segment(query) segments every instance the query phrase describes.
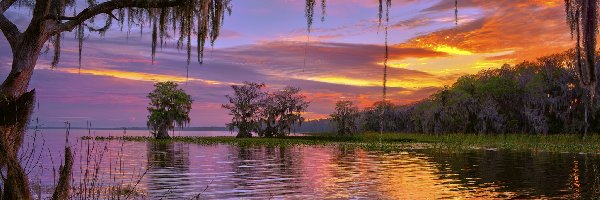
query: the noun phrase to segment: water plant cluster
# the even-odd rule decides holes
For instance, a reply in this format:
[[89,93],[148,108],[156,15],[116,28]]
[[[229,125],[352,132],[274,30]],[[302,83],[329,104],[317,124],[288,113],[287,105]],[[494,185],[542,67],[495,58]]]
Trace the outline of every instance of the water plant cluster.
[[591,135],[583,141],[579,136],[570,134],[540,135],[510,134],[489,135],[463,134],[456,133],[452,134],[426,134],[404,133],[384,133],[369,132],[350,136],[341,137],[334,133],[323,133],[298,136],[289,136],[273,138],[247,138],[221,137],[174,137],[169,140],[159,140],[151,137],[139,136],[107,137],[83,137],[87,140],[121,140],[135,142],[161,142],[165,143],[180,142],[207,145],[229,144],[239,146],[252,146],[257,145],[276,146],[299,145],[347,145],[359,147],[371,150],[392,151],[411,149],[428,149],[459,152],[477,150],[503,150],[560,153],[600,153],[600,135]]

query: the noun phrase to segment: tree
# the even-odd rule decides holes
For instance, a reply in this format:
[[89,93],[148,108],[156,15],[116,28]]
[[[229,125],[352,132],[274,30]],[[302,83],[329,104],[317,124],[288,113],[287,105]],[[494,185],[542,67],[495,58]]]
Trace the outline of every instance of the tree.
[[[574,36],[576,40],[575,52],[576,50],[576,65],[578,74],[580,78],[580,84],[586,88],[587,90],[584,100],[585,111],[584,112],[584,129],[582,133],[582,137],[586,137],[589,126],[588,118],[591,105],[595,99],[597,81],[596,66],[596,37],[598,33],[598,0],[565,0],[566,19],[573,39]],[[583,53],[582,50],[582,44],[583,46]]]
[[179,127],[183,127],[190,123],[190,119],[189,114],[192,107],[192,98],[182,89],[178,88],[178,84],[168,81],[166,82],[159,82],[154,84],[155,89],[146,96],[150,99],[149,107],[146,108],[149,112],[147,125],[150,129],[153,136],[158,139],[166,139],[170,138],[168,131],[170,130],[174,130],[175,126]]
[[258,132],[259,136],[269,137],[278,136],[285,136],[291,132],[292,127],[296,124],[300,124],[305,120],[302,116],[302,112],[305,112],[310,103],[305,100],[306,96],[300,94],[301,90],[300,88],[292,87],[288,86],[283,89],[268,95],[263,101],[261,105],[261,128]]
[[335,108],[335,112],[332,114],[330,116],[333,122],[335,122],[338,134],[338,135],[343,136],[350,135],[354,134],[357,130],[357,120],[359,113],[358,107],[354,105],[352,101],[338,101]]
[[[198,61],[202,64],[202,57],[205,44],[208,39],[212,45],[218,37],[220,28],[226,13],[231,13],[230,0],[106,0],[100,3],[94,0],[88,0],[86,8],[77,11],[77,0],[0,0],[0,29],[5,36],[11,48],[13,56],[12,64],[10,73],[0,86],[0,132],[0,147],[9,155],[16,155],[23,141],[23,134],[33,108],[35,97],[35,90],[27,91],[38,57],[46,43],[51,43],[54,50],[54,57],[51,66],[56,66],[60,60],[61,38],[64,33],[75,31],[79,44],[79,59],[80,65],[84,36],[86,32],[97,32],[103,35],[113,24],[113,18],[121,28],[127,25],[127,30],[137,25],[142,31],[145,25],[152,28],[152,57],[153,61],[159,43],[164,44],[164,38],[168,38],[167,30],[173,30],[174,35],[178,35],[177,46],[181,48],[186,48],[189,62],[192,49],[191,40],[193,34],[197,36],[197,44]],[[4,15],[5,11],[12,7],[24,6],[31,9],[31,20],[24,31],[19,30],[16,25]],[[307,19],[308,30],[310,30],[313,19],[315,0],[306,0],[305,15]],[[103,15],[105,19],[103,27],[95,27],[93,20],[99,15]],[[0,158],[0,168],[6,167],[6,163],[12,158]],[[16,196],[19,191],[27,190],[8,190],[4,188],[4,194],[11,193]],[[326,0],[321,0],[322,13],[325,14]],[[69,17],[65,11],[72,8],[75,14]],[[26,199],[32,197],[24,193]],[[379,13],[380,19],[382,11],[380,7]],[[26,184],[21,188],[29,188]],[[117,10],[117,15],[113,14]]]
[[[80,10],[76,10],[77,0],[0,0],[0,29],[6,38],[12,51],[13,56],[11,70],[0,86],[0,141],[0,151],[5,152],[8,156],[0,159],[0,168],[7,168],[8,179],[21,180],[27,180],[25,173],[19,173],[19,167],[8,166],[16,155],[23,141],[23,137],[35,100],[35,90],[28,91],[28,86],[39,56],[46,43],[51,43],[54,50],[54,58],[51,66],[55,66],[59,63],[62,35],[66,32],[75,31],[79,44],[79,55],[81,56],[83,40],[85,32],[98,32],[102,34],[110,28],[114,18],[120,27],[138,25],[142,27],[148,25],[152,26],[152,54],[154,58],[159,38],[162,45],[164,38],[168,36],[167,30],[177,30],[179,47],[187,47],[188,61],[191,54],[191,35],[196,33],[198,40],[197,48],[199,61],[201,61],[204,44],[208,39],[213,44],[219,34],[219,30],[225,14],[231,11],[228,0],[107,0],[100,3],[96,1],[87,1],[87,8]],[[4,15],[5,11],[12,7],[18,6],[26,7],[31,9],[31,20],[24,31],[19,30],[16,25]],[[26,181],[16,184],[4,184],[4,199],[31,199]],[[105,24],[100,27],[95,27],[93,20],[99,15],[105,16]],[[69,17],[65,11],[71,8],[79,13]],[[117,15],[112,13],[117,10]]]
[[259,111],[266,95],[268,94],[260,90],[266,86],[262,82],[261,84],[250,82],[244,82],[244,85],[233,85],[231,86],[234,91],[234,96],[226,95],[230,104],[223,104],[222,107],[229,110],[230,113],[228,114],[232,116],[232,122],[227,124],[227,126],[232,132],[236,127],[238,130],[237,138],[243,138],[252,137],[252,132],[258,130],[260,123]]
[[380,131],[384,128],[386,129],[383,131],[389,131],[393,130],[394,122],[395,120],[392,119],[394,115],[394,108],[396,107],[392,102],[388,101],[378,101],[373,103],[372,107],[365,108],[361,116],[361,128],[365,130],[374,131]]

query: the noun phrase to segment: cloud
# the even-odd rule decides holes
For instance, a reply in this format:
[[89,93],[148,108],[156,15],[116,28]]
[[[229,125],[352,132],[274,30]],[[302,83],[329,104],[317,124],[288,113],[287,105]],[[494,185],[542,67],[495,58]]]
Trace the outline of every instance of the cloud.
[[[140,38],[137,34],[129,36],[113,28],[103,39],[91,34],[84,43],[83,62],[80,73],[77,58],[77,44],[70,33],[65,35],[61,62],[57,69],[48,69],[52,54],[41,55],[30,87],[37,89],[40,108],[35,114],[48,124],[61,125],[66,117],[84,124],[83,117],[93,121],[96,126],[143,126],[146,115],[147,94],[155,81],[176,81],[193,96],[192,126],[223,125],[230,118],[220,105],[225,102],[224,95],[232,93],[229,85],[250,81],[267,83],[272,90],[288,85],[300,87],[312,103],[307,113],[309,118],[319,118],[331,113],[336,100],[352,100],[364,108],[381,99],[384,54],[383,35],[377,21],[377,0],[329,0],[326,21],[322,23],[317,20],[311,34],[311,42],[307,43],[303,0],[273,1],[255,2],[235,1],[233,15],[227,18],[216,47],[206,49],[204,65],[194,63],[196,53],[192,54],[192,63],[188,66],[185,50],[176,49],[172,40],[157,53],[157,59],[152,63],[150,52],[150,33]],[[573,46],[565,22],[562,0],[501,0],[497,1],[477,0],[459,0],[459,24],[454,25],[454,2],[445,0],[431,1],[394,1],[391,11],[389,39],[391,45],[388,73],[388,97],[396,103],[407,104],[427,97],[444,85],[450,85],[461,75],[541,56],[562,51]],[[0,36],[0,78],[8,74],[12,57],[4,38]],[[13,9],[6,13],[10,19],[16,20],[21,27],[28,22],[26,11]],[[140,31],[134,27],[133,32]]]
[[[377,64],[382,61],[385,49],[380,45],[317,42],[309,45],[299,42],[270,42],[259,44],[216,50],[213,54],[213,59],[230,62],[244,68],[249,68],[266,75],[283,78],[291,78],[329,83],[359,86],[370,86],[379,85],[373,83],[381,79],[383,67]],[[394,46],[390,48],[390,58],[398,60],[410,58],[424,58],[443,57],[449,55],[445,53],[419,48],[403,48]],[[390,69],[392,81],[426,78],[435,78],[430,74],[414,70],[400,69]],[[401,86],[392,84],[392,88]]]
[[[476,53],[486,53],[508,51],[512,51],[510,58],[516,61],[529,60],[552,53],[563,51],[571,46],[570,36],[565,21],[565,16],[561,1],[557,0],[544,1],[510,0],[492,1],[467,0],[459,2],[459,17],[462,8],[468,10],[472,8],[483,10],[482,18],[468,22],[459,22],[459,26],[434,32],[414,38],[408,42],[404,46],[422,47],[444,45],[467,50]],[[427,12],[436,12],[446,10],[454,7],[453,2],[449,1],[440,1],[439,3],[425,10]]]

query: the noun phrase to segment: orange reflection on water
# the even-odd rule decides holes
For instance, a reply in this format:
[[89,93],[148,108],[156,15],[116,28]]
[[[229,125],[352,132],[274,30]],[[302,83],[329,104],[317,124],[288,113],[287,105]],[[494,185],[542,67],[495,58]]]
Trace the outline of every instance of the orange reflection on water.
[[335,199],[345,199],[359,196],[377,199],[381,198],[398,199],[437,199],[444,198],[457,199],[464,198],[475,199],[508,198],[517,197],[516,193],[499,191],[500,186],[493,183],[476,184],[476,179],[468,180],[461,180],[451,174],[446,174],[440,171],[440,165],[433,162],[426,156],[407,152],[390,154],[369,152],[364,150],[340,147],[336,149],[316,148],[304,152],[303,168],[306,173],[306,178],[311,188],[315,188],[315,193]]

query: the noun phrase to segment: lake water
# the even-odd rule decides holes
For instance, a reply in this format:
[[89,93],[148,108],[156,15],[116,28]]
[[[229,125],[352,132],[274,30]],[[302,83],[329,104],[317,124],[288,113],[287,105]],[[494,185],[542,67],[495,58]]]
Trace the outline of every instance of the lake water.
[[[157,143],[110,141],[78,141],[79,137],[90,134],[85,130],[71,130],[69,142],[75,152],[74,179],[75,185],[91,182],[82,179],[85,175],[85,169],[93,169],[87,174],[97,174],[96,187],[103,188],[119,185],[134,185],[139,181],[135,188],[140,198],[157,199],[185,199],[196,196],[206,199],[272,198],[313,199],[331,198],[338,199],[356,198],[379,199],[430,199],[463,197],[468,198],[597,198],[600,194],[600,156],[595,154],[559,154],[524,152],[489,151],[482,150],[463,153],[448,153],[430,150],[411,150],[391,152],[370,151],[338,145],[274,147],[263,146],[251,147],[240,147],[228,145],[202,145],[179,143],[161,144]],[[36,147],[33,156],[25,156],[22,161],[27,168],[35,192],[48,196],[54,183],[53,168],[58,168],[65,143],[65,130],[42,130],[35,139]],[[233,135],[228,132],[194,132],[182,131],[174,134],[204,136]],[[104,131],[92,131],[91,135],[123,135],[122,131]],[[28,137],[22,154],[33,146],[33,137]],[[127,135],[148,135],[147,131],[127,131]],[[95,156],[86,157],[87,152]]]

